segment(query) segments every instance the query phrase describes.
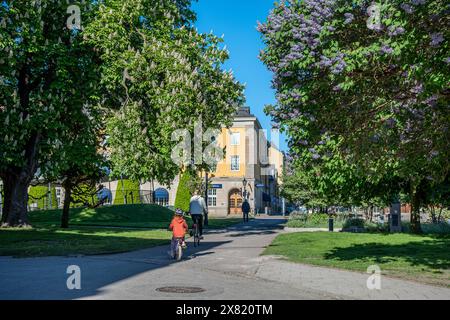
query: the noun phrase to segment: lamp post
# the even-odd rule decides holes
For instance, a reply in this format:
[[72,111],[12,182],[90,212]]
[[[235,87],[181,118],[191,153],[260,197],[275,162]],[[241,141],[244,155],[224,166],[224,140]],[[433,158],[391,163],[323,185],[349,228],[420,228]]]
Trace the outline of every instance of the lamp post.
[[48,186],[48,208],[51,209],[52,209],[52,197],[51,188],[51,184],[49,181]]
[[248,183],[248,182],[245,178],[244,176],[242,183],[243,183],[243,195],[244,199],[247,199],[247,194],[246,187]]

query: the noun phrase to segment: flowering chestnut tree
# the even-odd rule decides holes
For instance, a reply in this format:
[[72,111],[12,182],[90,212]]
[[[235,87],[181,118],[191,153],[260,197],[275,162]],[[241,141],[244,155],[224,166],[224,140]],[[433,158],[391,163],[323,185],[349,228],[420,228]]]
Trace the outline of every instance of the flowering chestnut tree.
[[412,206],[411,225],[412,232],[421,232],[419,211],[424,202],[425,187],[431,184],[438,184],[449,174],[450,124],[449,104],[450,58],[448,41],[449,35],[448,25],[449,11],[448,2],[441,0],[388,0],[379,3],[359,0],[312,0],[292,1],[278,3],[264,24],[258,26],[267,47],[261,52],[261,59],[274,74],[273,85],[277,92],[277,105],[267,107],[267,111],[289,135],[292,151],[298,156],[319,162],[329,160],[331,156],[325,146],[327,141],[339,141],[337,153],[346,161],[353,164],[371,180],[376,181],[387,175],[397,176],[404,180],[403,191],[409,193]]
[[179,1],[170,1],[131,0],[133,1],[106,1],[100,8],[100,17],[86,28],[87,39],[102,51],[102,82],[110,96],[102,103],[114,110],[107,122],[108,145],[113,166],[113,175],[119,176],[123,174],[134,180],[147,180],[156,179],[162,182],[170,182],[181,169],[172,160],[172,151],[179,141],[172,141],[173,133],[178,129],[186,129],[193,134],[196,122],[202,122],[202,130],[209,128],[218,128],[230,122],[236,109],[243,101],[243,87],[234,78],[231,72],[226,72],[221,69],[222,64],[228,57],[228,52],[220,46],[222,39],[210,34],[200,34],[191,25],[195,15],[179,9]]
[[[90,112],[96,103],[96,94],[99,81],[96,54],[83,40],[80,31],[69,28],[67,21],[68,17],[67,11],[68,5],[65,1],[53,0],[44,1],[36,0],[0,1],[0,166],[0,174],[4,187],[4,205],[2,219],[3,224],[7,226],[24,226],[28,225],[27,212],[27,193],[29,185],[38,168],[48,172],[52,171],[50,158],[56,159],[54,156],[65,143],[65,139],[72,128],[71,121],[80,121],[80,117],[84,117],[81,111]],[[93,9],[89,2],[77,3],[84,14],[87,23]],[[68,157],[62,156],[59,160],[66,161]]]

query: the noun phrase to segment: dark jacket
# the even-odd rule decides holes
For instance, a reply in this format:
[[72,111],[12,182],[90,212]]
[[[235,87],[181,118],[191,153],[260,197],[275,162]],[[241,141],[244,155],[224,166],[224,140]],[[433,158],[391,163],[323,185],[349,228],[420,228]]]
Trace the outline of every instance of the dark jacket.
[[248,202],[246,201],[245,200],[242,204],[242,212],[245,213],[249,213],[250,211],[250,206]]

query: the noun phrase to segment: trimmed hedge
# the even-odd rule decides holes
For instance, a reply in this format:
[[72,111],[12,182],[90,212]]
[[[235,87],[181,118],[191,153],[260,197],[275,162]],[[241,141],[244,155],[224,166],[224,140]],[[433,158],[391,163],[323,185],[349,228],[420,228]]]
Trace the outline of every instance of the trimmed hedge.
[[48,186],[40,185],[36,186],[31,186],[28,192],[29,197],[28,198],[28,204],[31,205],[35,203],[37,203],[37,207],[40,209],[52,209],[57,208],[56,189],[54,186],[51,186],[51,208],[49,208],[48,201]]
[[182,174],[182,175],[180,179],[176,195],[175,204],[175,209],[179,208],[185,212],[189,212],[189,205],[191,196],[192,196],[190,191],[189,184],[190,179],[191,181],[191,176],[189,172],[187,171]]
[[73,200],[70,206],[73,207],[78,207],[83,206],[87,203],[92,206],[96,204],[98,200],[96,193],[96,188],[93,186],[86,184],[81,184],[76,187],[77,191],[78,192],[73,192],[71,196]]
[[[125,191],[126,195],[127,204],[139,204],[141,203],[140,196],[140,184],[138,181],[134,181],[126,179],[118,181],[115,197],[113,203],[115,205],[125,204],[124,201],[124,197],[123,190]],[[122,188],[122,184],[123,182],[123,186]],[[132,195],[131,197],[131,193],[132,191]]]

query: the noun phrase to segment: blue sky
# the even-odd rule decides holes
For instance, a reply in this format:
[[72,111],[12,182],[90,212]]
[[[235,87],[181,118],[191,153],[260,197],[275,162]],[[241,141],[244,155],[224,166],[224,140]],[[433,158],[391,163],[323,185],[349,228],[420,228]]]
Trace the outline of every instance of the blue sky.
[[[271,104],[275,102],[275,93],[271,86],[272,75],[257,57],[263,46],[260,35],[256,29],[257,21],[265,22],[270,10],[273,6],[273,0],[199,0],[191,6],[197,14],[197,21],[195,25],[200,32],[208,33],[212,30],[215,35],[220,36],[224,34],[225,44],[230,53],[230,58],[224,66],[225,70],[232,69],[236,78],[242,83],[246,83],[246,89],[245,93],[248,105],[253,113],[258,117],[263,127],[268,130],[270,137],[271,119],[264,114],[263,109],[266,104]],[[287,145],[283,135],[280,140],[280,150],[287,150]]]

